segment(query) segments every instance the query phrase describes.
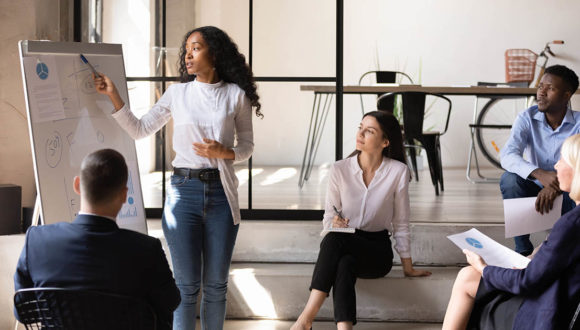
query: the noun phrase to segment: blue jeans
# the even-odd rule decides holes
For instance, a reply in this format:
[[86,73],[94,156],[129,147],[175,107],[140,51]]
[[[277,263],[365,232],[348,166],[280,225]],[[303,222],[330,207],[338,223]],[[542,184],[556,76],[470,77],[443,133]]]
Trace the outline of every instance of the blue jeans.
[[[533,181],[521,178],[519,175],[507,171],[501,176],[500,183],[500,189],[502,194],[502,198],[505,199],[531,197],[536,197],[542,188]],[[534,249],[533,245],[530,240],[530,235],[528,234],[514,237],[515,245],[515,251],[525,256],[526,256],[532,253]],[[576,206],[575,202],[570,198],[568,192],[563,192],[562,215],[571,210]]]
[[181,302],[174,314],[173,328],[179,330],[195,329],[197,300],[201,285],[203,287],[200,316],[202,329],[218,330],[223,328],[226,309],[226,298],[229,270],[239,225],[234,225],[228,201],[220,180],[203,182],[198,179],[189,179],[174,174],[171,178],[171,186],[166,199],[162,223],[163,229],[170,251],[175,279],[181,295]]

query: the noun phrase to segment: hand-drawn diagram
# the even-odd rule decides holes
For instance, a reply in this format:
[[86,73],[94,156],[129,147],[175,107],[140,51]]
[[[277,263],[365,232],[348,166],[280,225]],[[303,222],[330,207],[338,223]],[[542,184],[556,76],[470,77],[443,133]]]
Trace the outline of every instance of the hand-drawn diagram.
[[96,134],[97,138],[97,141],[101,143],[104,143],[105,137],[102,131],[98,130],[97,130]]
[[81,83],[81,91],[86,94],[94,94],[96,93],[96,89],[94,84],[93,79],[91,74],[90,74],[83,78],[83,79]]
[[132,207],[123,207],[121,211],[119,212],[117,217],[121,219],[129,218],[133,218],[137,217],[138,213],[137,212],[137,208],[134,206],[130,206]]
[[56,168],[59,164],[61,160],[62,156],[62,150],[63,148],[61,135],[58,131],[54,131],[52,135],[47,138],[45,146],[45,153],[46,159],[48,166],[52,168]]
[[128,192],[127,190],[128,195],[127,202],[123,206],[121,210],[118,215],[118,218],[132,218],[137,217],[137,205],[135,205],[135,200],[133,196],[135,194],[135,190],[133,182],[133,178],[131,170],[129,168],[127,184]]
[[130,196],[134,194],[134,187],[133,183],[132,174],[130,170],[128,172],[128,178],[127,182],[128,194]]
[[134,195],[135,193],[135,189],[134,185],[132,172],[130,168],[129,168],[127,184],[128,191],[127,192],[127,197],[128,195],[127,201],[123,206],[121,210],[118,215],[118,218],[132,218],[137,217],[138,213],[137,211],[137,207]]
[[69,193],[69,190],[71,190],[71,186],[67,183],[66,178],[63,178],[64,186],[64,191],[66,195],[66,203],[68,207],[70,213],[71,219],[74,219],[78,213],[79,208],[80,206],[77,200],[78,196],[78,195]]

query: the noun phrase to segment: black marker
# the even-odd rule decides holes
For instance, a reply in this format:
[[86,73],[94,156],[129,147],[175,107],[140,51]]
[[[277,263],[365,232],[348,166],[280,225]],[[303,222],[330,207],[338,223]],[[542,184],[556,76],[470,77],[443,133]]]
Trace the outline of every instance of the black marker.
[[95,76],[96,78],[100,78],[100,76],[92,65],[88,61],[84,56],[83,54],[80,54],[80,57],[83,62],[84,63],[88,65]]

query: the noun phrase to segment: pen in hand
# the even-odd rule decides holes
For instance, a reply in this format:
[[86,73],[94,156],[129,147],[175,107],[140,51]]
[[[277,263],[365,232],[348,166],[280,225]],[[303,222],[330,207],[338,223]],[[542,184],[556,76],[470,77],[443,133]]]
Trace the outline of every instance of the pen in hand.
[[337,209],[336,206],[333,205],[333,208],[336,213],[341,221],[341,222],[343,225],[343,227],[348,227],[348,220],[343,216],[342,212]]

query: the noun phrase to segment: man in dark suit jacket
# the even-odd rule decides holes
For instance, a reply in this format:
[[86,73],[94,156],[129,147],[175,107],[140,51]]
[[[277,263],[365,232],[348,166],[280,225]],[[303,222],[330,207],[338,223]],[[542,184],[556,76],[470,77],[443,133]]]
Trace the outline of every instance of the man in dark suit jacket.
[[142,299],[149,303],[156,312],[158,320],[158,328],[171,328],[172,314],[180,302],[180,296],[159,239],[129,230],[121,229],[117,226],[115,219],[127,196],[127,184],[128,170],[123,156],[115,150],[103,149],[90,154],[82,161],[80,177],[74,178],[74,190],[81,195],[81,205],[79,214],[72,223],[65,222],[29,228],[14,278],[16,290],[33,287],[54,287],[88,289],[130,296]]

